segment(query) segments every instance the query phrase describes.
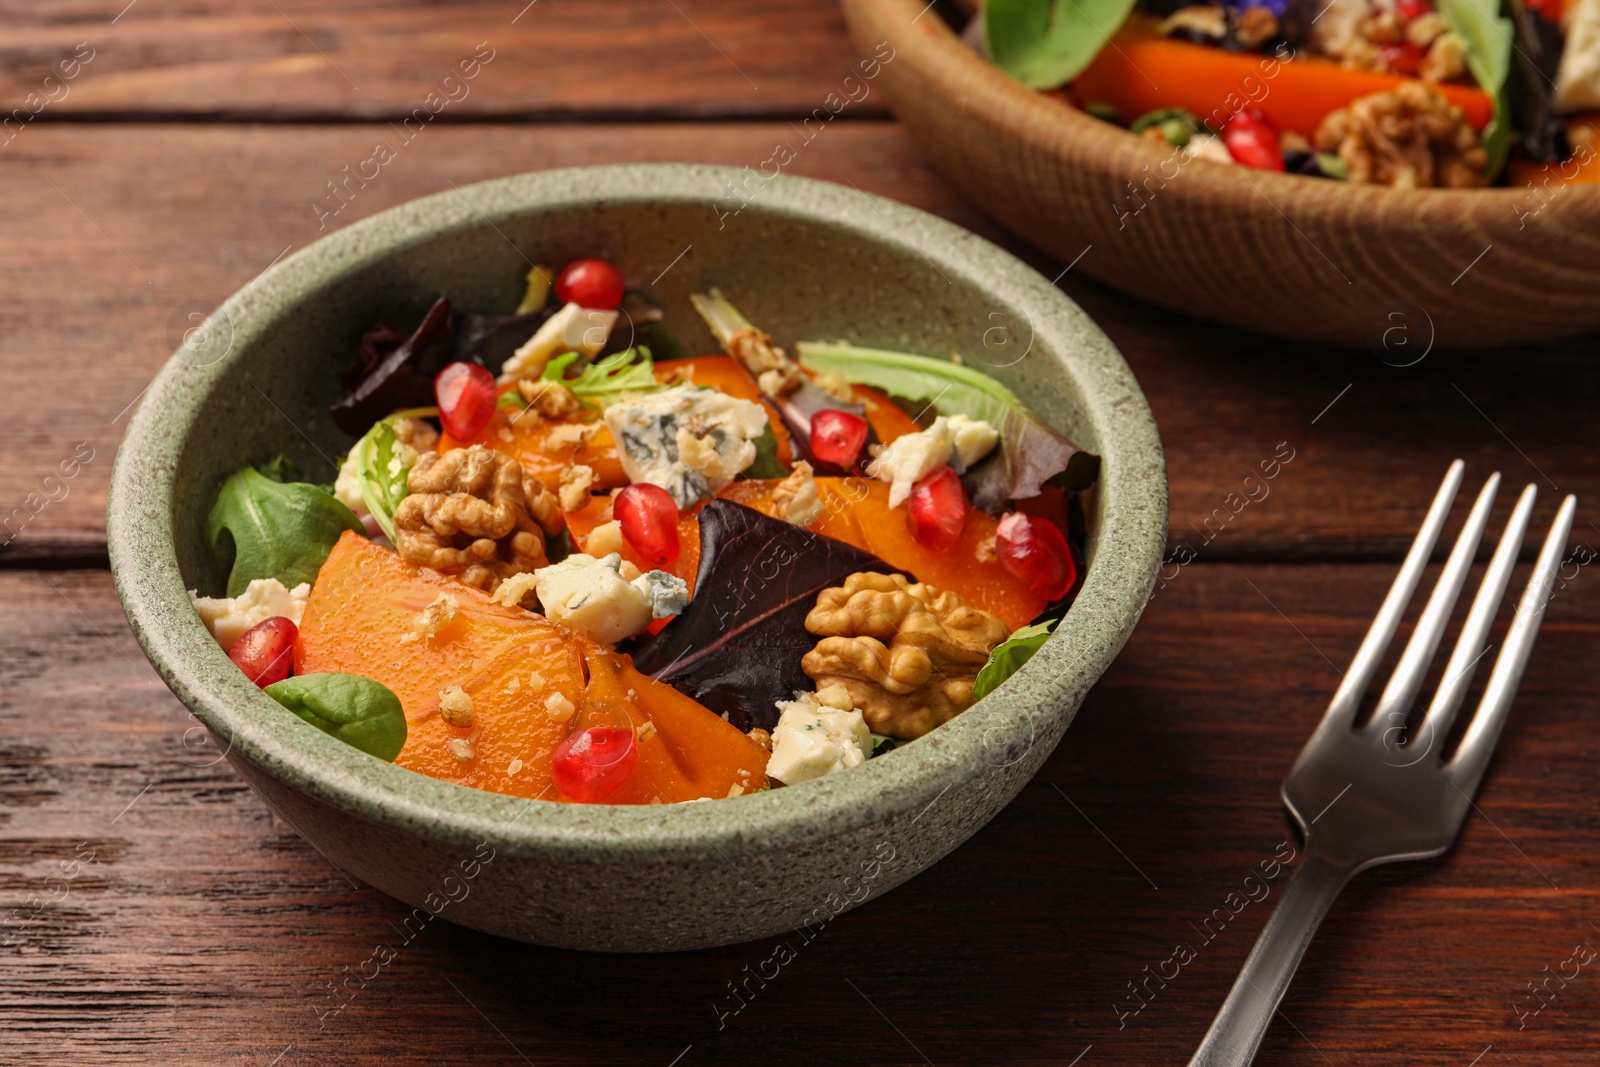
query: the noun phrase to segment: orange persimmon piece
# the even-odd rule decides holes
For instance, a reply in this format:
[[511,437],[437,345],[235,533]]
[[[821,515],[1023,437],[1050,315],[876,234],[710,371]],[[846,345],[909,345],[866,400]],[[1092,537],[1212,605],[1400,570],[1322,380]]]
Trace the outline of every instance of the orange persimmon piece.
[[856,399],[866,405],[866,417],[880,442],[886,445],[902,435],[918,432],[922,429],[912,417],[881,392],[861,385],[854,385],[853,389]]
[[[585,683],[580,648],[572,639],[540,615],[494,603],[483,592],[428,569],[409,564],[393,553],[353,533],[340,539],[320,571],[302,621],[295,653],[295,673],[342,672],[370,677],[395,691],[406,713],[409,736],[395,764],[429,776],[496,792],[535,797],[547,782],[550,756],[569,731],[569,723],[551,718],[543,704],[554,693],[579,702]],[[453,595],[461,605],[455,619],[435,636],[406,641],[416,616],[441,594]],[[439,715],[440,693],[459,684],[473,702],[472,728],[452,727]],[[459,760],[448,744],[477,732],[470,759]],[[529,769],[518,776],[508,773],[514,759]]]
[[633,667],[631,658],[586,641],[585,657],[589,676],[586,702],[573,728],[630,727],[636,730],[639,760],[634,770],[605,802],[619,804],[675,803],[706,797],[718,800],[734,792],[749,792],[766,786],[765,769],[769,754],[744,733],[673,687],[642,674]]
[[[1275,56],[1223,50],[1174,39],[1155,37],[1149,23],[1134,19],[1125,26],[1070,86],[1070,95],[1078,104],[1107,103],[1129,121],[1156,109],[1179,107],[1216,126],[1241,109],[1260,109],[1280,131],[1294,131],[1310,138],[1327,115],[1365,95],[1394,89],[1410,79],[1391,74],[1346,69],[1334,61],[1300,54],[1286,60]],[[1462,111],[1470,126],[1481,131],[1493,117],[1494,100],[1477,86],[1442,84],[1433,86]]]
[[[396,692],[407,715],[409,736],[395,764],[429,776],[480,789],[530,798],[561,799],[548,773],[555,748],[579,725],[629,725],[645,728],[639,767],[609,803],[641,803],[727,796],[736,784],[745,790],[763,786],[766,753],[719,716],[681,694],[634,671],[630,661],[534,613],[493,603],[485,593],[427,569],[416,567],[353,533],[341,538],[320,571],[304,614],[295,651],[295,673],[342,672],[373,678]],[[405,641],[416,616],[444,592],[460,603],[456,617],[436,635]],[[472,700],[472,725],[453,727],[439,715],[440,693],[458,684]]]
[[[517,458],[526,472],[537,477],[553,490],[557,487],[562,470],[574,463],[588,465],[595,473],[594,490],[607,490],[628,484],[609,430],[592,412],[587,419],[577,417],[553,421],[533,414],[524,415],[519,407],[514,409],[499,408],[478,435],[470,440],[457,439],[446,431],[441,433],[437,446],[439,453],[474,444],[481,444]],[[586,441],[569,443],[556,447],[550,446],[549,439],[559,426],[583,425],[594,432]],[[501,394],[516,391],[513,386],[501,389]]]

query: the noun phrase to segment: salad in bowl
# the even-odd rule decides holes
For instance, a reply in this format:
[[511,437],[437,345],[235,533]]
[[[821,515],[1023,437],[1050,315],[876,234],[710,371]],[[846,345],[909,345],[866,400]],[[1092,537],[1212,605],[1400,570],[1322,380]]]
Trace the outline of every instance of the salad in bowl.
[[1081,0],[989,0],[964,37],[1014,77],[1072,106],[1172,147],[1183,163],[1192,158],[1355,183],[1404,188],[1470,189],[1547,180],[1559,184],[1600,182],[1600,0]]
[[569,803],[649,805],[719,800],[838,775],[935,731],[999,685],[1042,645],[1082,584],[1083,520],[1077,494],[1095,482],[1099,461],[1050,428],[1001,382],[967,365],[825,339],[780,345],[715,287],[688,298],[723,351],[693,356],[661,326],[662,309],[607,260],[585,257],[528,270],[522,303],[510,316],[468,313],[440,297],[418,321],[372,323],[346,367],[329,417],[352,442],[331,486],[302,481],[289,462],[266,456],[226,478],[210,507],[204,534],[226,588],[190,591],[194,608],[233,663],[289,713],[370,755],[432,778],[509,796]]

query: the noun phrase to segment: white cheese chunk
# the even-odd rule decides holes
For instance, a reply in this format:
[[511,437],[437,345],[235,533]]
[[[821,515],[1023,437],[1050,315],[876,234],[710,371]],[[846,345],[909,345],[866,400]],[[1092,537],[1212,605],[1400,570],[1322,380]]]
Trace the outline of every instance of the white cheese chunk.
[[353,447],[345,457],[337,476],[334,486],[334,496],[358,517],[363,519],[369,515],[360,487],[361,481],[358,448]]
[[536,571],[537,594],[546,616],[554,622],[567,626],[600,643],[610,645],[641,632],[652,620],[679,614],[688,602],[687,582],[663,571],[652,571],[630,582],[622,574],[623,560],[616,552],[600,559],[581,553],[573,553],[560,562]]
[[498,382],[503,385],[522,379],[538,378],[555,355],[570,351],[577,352],[586,359],[592,358],[603,348],[618,317],[618,312],[584,308],[575,303],[568,303],[546,320],[529,340],[516,350],[503,366]]
[[768,421],[765,409],[757,403],[686,384],[611,405],[604,413],[605,422],[619,446],[619,460],[631,482],[654,484],[670,493],[679,507],[687,509],[727,485],[757,458],[754,440],[766,433]]
[[958,414],[947,418],[940,415],[927,430],[903,435],[886,446],[868,466],[868,472],[880,480],[891,483],[889,507],[897,507],[907,499],[916,483],[942,466],[951,465],[961,474],[990,453],[998,445],[999,433],[989,423]]
[[1565,8],[1564,19],[1566,39],[1557,72],[1554,99],[1557,110],[1564,113],[1600,108],[1600,0],[1576,0]]
[[311,586],[303,582],[290,590],[275,578],[253,579],[242,594],[232,598],[199,597],[194,589],[188,593],[199,616],[223,649],[228,651],[244,632],[268,618],[285,617],[299,626]]
[[872,748],[871,732],[843,685],[834,685],[815,693],[797,693],[795,701],[779,701],[780,718],[772,734],[772,753],[765,772],[789,786],[861,765],[869,756]]
[[1209,134],[1196,134],[1182,150],[1190,158],[1206,159],[1215,162],[1232,165],[1234,160],[1220,137]]
[[960,413],[949,417],[948,425],[952,438],[952,454],[951,465],[962,474],[990,454],[999,442],[999,433],[988,421],[972,419]]

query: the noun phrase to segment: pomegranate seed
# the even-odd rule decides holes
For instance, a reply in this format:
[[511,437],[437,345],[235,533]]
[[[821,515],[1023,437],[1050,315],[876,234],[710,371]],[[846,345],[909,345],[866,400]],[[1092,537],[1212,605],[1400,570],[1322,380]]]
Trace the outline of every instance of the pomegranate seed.
[[951,467],[944,466],[925,477],[914,486],[908,502],[907,523],[914,539],[923,546],[938,551],[948,549],[959,539],[965,522],[967,499],[959,477]]
[[1396,9],[1405,21],[1410,21],[1435,10],[1434,4],[1429,0],[1397,0]]
[[638,762],[638,752],[634,730],[626,728],[594,727],[569,735],[558,747],[553,758],[551,773],[554,783],[567,796],[581,803],[596,803],[614,792],[630,774]]
[[1278,134],[1275,128],[1262,112],[1253,109],[1236,113],[1223,129],[1221,136],[1232,158],[1239,164],[1259,169],[1281,171],[1285,170]]
[[850,412],[834,409],[825,409],[815,413],[810,422],[811,452],[818,460],[846,470],[854,467],[866,442],[869,427],[866,420]]
[[298,629],[294,622],[284,616],[269,618],[253,626],[238,638],[228,653],[230,659],[248,677],[262,688],[287,678],[291,672],[294,646],[298,636]]
[[595,258],[585,258],[569,262],[559,271],[554,281],[554,290],[561,303],[575,303],[584,308],[610,310],[619,306],[623,299],[625,283],[622,273],[609,262]]
[[1409,76],[1413,76],[1417,74],[1426,56],[1425,50],[1409,42],[1385,46],[1380,51],[1386,69],[1391,72]]
[[998,557],[1006,570],[1024,581],[1037,592],[1053,601],[1065,596],[1076,581],[1077,571],[1066,537],[1057,525],[1047,520],[1015,512],[1005,516],[998,525],[996,535]]
[[454,362],[444,368],[435,379],[435,393],[444,429],[458,441],[466,441],[475,437],[483,430],[496,410],[498,399],[494,378],[486,368],[473,363]]
[[648,483],[639,483],[628,486],[618,493],[613,503],[613,515],[620,522],[622,533],[631,546],[648,561],[658,565],[670,562],[680,555],[678,526],[679,510],[671,495],[659,487]]

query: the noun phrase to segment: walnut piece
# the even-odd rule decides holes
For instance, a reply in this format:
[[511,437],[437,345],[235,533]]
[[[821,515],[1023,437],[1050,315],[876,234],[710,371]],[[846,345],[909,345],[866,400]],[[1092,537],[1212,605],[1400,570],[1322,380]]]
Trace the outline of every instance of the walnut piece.
[[736,331],[729,339],[728,350],[732,356],[757,378],[761,390],[771,396],[782,396],[794,390],[803,380],[799,365],[780,348],[772,344],[771,336],[753,328]]
[[521,417],[526,417],[530,413],[552,420],[558,420],[580,413],[583,409],[583,403],[573,390],[563,384],[536,379],[521,379],[516,382],[517,391],[527,407]]
[[1009,636],[1010,630],[997,616],[967,606],[958,595],[908,581],[904,576],[863,572],[850,575],[842,587],[824,589],[806,620],[807,630],[823,639],[802,658],[802,669],[821,688],[843,684],[873,732],[903,739],[919,738],[972,705],[975,676],[987,661],[991,650]]
[[1233,31],[1234,40],[1246,49],[1253,50],[1277,37],[1280,31],[1279,18],[1264,5],[1253,5],[1242,9],[1239,13]]
[[819,497],[813,469],[806,460],[796,460],[791,474],[776,485],[772,493],[772,501],[777,518],[798,526],[808,526],[819,518],[824,508]]
[[410,494],[402,500],[395,513],[396,549],[405,560],[459,577],[464,583],[492,592],[504,578],[544,566],[546,539],[564,530],[565,520],[556,498],[537,477],[526,475],[514,458],[479,444],[443,453],[423,452],[409,475]]
[[1455,33],[1444,33],[1434,38],[1420,66],[1419,76],[1426,81],[1445,82],[1460,78],[1467,73],[1465,44]]
[[1335,151],[1350,170],[1350,181],[1410,188],[1474,188],[1486,186],[1487,155],[1463,113],[1434,88],[1419,82],[1405,82],[1395,90],[1369,94],[1328,115],[1317,130],[1313,142],[1322,151]]
[[567,512],[579,511],[588,504],[590,497],[590,490],[595,478],[595,473],[591,467],[583,464],[574,464],[562,469],[559,478],[559,497],[563,510]]

